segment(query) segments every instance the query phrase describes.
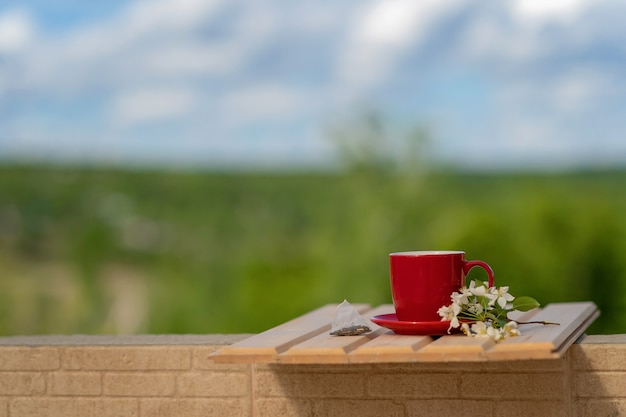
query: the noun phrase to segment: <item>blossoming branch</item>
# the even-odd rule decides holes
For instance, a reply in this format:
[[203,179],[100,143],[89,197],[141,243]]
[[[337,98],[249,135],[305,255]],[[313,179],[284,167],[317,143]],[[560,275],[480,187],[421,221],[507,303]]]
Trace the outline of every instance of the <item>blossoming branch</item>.
[[[442,321],[450,321],[449,332],[454,328],[460,328],[466,335],[474,337],[489,337],[496,343],[506,338],[520,335],[517,322],[508,318],[508,313],[512,311],[528,311],[539,306],[538,302],[533,298],[527,296],[515,297],[509,293],[509,286],[489,287],[487,282],[477,285],[476,281],[471,281],[469,287],[464,286],[459,291],[451,294],[451,304],[447,306],[442,306],[438,311]],[[532,322],[544,324],[556,324],[544,322]]]

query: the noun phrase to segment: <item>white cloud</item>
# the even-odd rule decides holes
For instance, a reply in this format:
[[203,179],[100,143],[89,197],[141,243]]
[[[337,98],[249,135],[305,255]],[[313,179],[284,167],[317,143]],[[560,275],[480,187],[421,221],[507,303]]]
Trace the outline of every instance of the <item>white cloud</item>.
[[352,84],[356,94],[362,89],[367,89],[370,85],[384,82],[391,76],[400,58],[407,53],[410,48],[418,48],[430,34],[431,30],[449,13],[458,7],[459,1],[449,1],[427,0],[420,1],[406,0],[382,0],[373,2],[363,12],[353,24],[352,30],[344,46],[339,52],[339,78],[343,83]]
[[[135,84],[141,80],[160,79],[168,82],[173,77],[184,77],[190,74],[224,73],[233,70],[241,58],[237,45],[204,42],[200,44],[192,31],[200,25],[210,25],[221,5],[221,1],[207,0],[137,0],[114,16],[87,26],[79,26],[67,32],[48,37],[43,36],[23,50],[19,60],[12,64],[12,83],[16,89],[36,90],[42,93],[82,95],[91,93],[94,88],[126,88],[128,84]],[[11,21],[19,20],[14,16]]]
[[494,65],[485,69],[491,72],[495,72],[499,69],[506,71],[510,70],[511,66],[525,65],[536,57],[545,45],[546,40],[538,43],[536,33],[527,27],[523,27],[508,19],[509,15],[502,10],[487,8],[481,13],[476,13],[464,28],[460,47],[458,49],[458,57],[466,63]]
[[251,121],[266,120],[270,120],[277,121],[281,119],[289,119],[289,115],[300,108],[306,100],[299,92],[281,85],[260,85],[256,86],[246,87],[225,94],[221,101],[221,111],[228,121],[241,125]]
[[[117,14],[85,25],[47,33],[44,22],[38,27],[26,8],[0,15],[0,53],[10,57],[0,61],[0,148],[7,149],[9,138],[29,138],[29,151],[48,140],[48,149],[70,146],[68,136],[78,140],[98,131],[103,155],[127,155],[139,149],[142,138],[153,137],[155,122],[164,121],[179,133],[177,143],[169,143],[165,133],[157,148],[149,148],[168,157],[185,159],[168,153],[168,149],[191,150],[192,159],[204,154],[247,158],[267,156],[288,159],[287,153],[303,152],[299,141],[306,136],[307,150],[321,149],[315,143],[327,143],[313,127],[323,128],[321,117],[351,114],[355,103],[372,103],[372,107],[407,123],[431,117],[442,124],[441,146],[463,155],[490,152],[501,160],[518,160],[520,155],[560,155],[578,152],[587,144],[602,140],[609,144],[624,127],[613,109],[624,107],[626,92],[618,79],[626,54],[622,39],[626,32],[619,17],[623,6],[581,0],[546,2],[531,0],[474,3],[467,0],[366,0],[362,2],[271,2],[207,0],[136,0],[122,3]],[[605,134],[602,139],[584,134],[600,126]],[[73,146],[90,154],[91,144]]]
[[552,0],[548,1],[534,0],[515,0],[510,3],[512,5],[515,15],[520,18],[527,21],[562,20],[570,20],[578,16],[591,1],[589,0]]
[[0,55],[10,53],[18,52],[24,49],[32,40],[35,35],[33,23],[29,14],[23,10],[14,10],[6,12],[4,15],[0,15]]
[[114,99],[110,113],[112,120],[115,125],[126,127],[149,122],[181,117],[184,116],[193,109],[196,102],[196,97],[193,91],[187,88],[166,88],[158,87],[158,88],[139,90],[129,92],[121,93]]
[[180,31],[186,31],[201,24],[206,22],[207,17],[211,16],[222,4],[222,0],[137,0],[124,12],[120,25],[136,36],[144,35],[148,33],[154,34],[155,32],[162,33],[169,30]]
[[141,68],[161,77],[170,77],[201,76],[205,78],[213,76],[225,76],[237,70],[242,63],[243,57],[235,46],[226,44],[216,45],[208,45],[195,41],[179,42],[162,44],[148,51],[136,51],[136,59],[130,58],[137,68]]
[[617,88],[621,83],[616,79],[603,72],[591,69],[578,68],[569,71],[561,75],[552,89],[548,90],[550,95],[552,95],[556,111],[566,112],[566,113],[583,111],[607,101],[608,95],[612,95],[613,89]]

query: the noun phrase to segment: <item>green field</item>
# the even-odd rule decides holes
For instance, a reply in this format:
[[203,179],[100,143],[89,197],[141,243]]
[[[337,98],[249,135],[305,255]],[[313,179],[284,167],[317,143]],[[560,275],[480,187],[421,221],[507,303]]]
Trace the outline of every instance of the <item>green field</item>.
[[[563,174],[491,174],[436,172],[397,172],[374,164],[337,173],[230,173],[22,166],[0,166],[0,335],[78,333],[213,333],[258,332],[322,304],[344,301],[378,304],[390,302],[387,253],[400,250],[463,249],[469,258],[486,260],[494,267],[497,285],[509,285],[514,295],[530,295],[542,303],[587,300],[596,302],[603,313],[588,333],[625,333],[626,325],[626,171],[606,171]],[[472,271],[470,276],[482,280],[484,271]]]

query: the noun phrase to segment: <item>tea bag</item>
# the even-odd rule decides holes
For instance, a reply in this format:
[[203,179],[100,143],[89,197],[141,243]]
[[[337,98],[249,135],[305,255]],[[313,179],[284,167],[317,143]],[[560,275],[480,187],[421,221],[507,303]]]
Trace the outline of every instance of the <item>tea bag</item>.
[[371,331],[370,327],[368,327],[367,322],[363,319],[355,308],[345,299],[337,308],[333,320],[330,334],[337,336],[348,336],[364,334]]

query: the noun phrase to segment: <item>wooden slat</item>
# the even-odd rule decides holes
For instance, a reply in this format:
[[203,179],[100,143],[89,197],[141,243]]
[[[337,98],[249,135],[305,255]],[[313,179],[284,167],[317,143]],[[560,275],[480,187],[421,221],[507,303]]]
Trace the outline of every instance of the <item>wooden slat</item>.
[[600,315],[600,311],[596,309],[575,331],[573,331],[558,349],[554,351],[556,357],[561,357],[578,338],[583,335],[585,331]]
[[590,302],[582,302],[580,303],[568,303],[550,304],[539,310],[529,318],[523,317],[528,321],[543,321],[559,323],[559,325],[528,324],[520,326],[521,335],[503,341],[492,348],[487,355],[489,359],[511,359],[554,358],[560,356],[599,314],[596,305]]
[[[350,362],[356,363],[375,362],[454,361],[472,361],[485,360],[485,353],[495,344],[488,339],[473,339],[458,335],[445,336],[435,341],[429,336],[416,336],[398,335],[389,331],[360,347],[350,355]],[[534,313],[517,314],[517,318],[529,320]]]
[[[348,363],[369,363],[392,362],[407,362],[415,360],[415,352],[434,340],[429,336],[421,336],[399,335],[388,329],[381,327],[372,322],[372,329],[376,332],[377,337],[358,347],[348,355]],[[370,317],[380,314],[389,314],[395,311],[393,305],[383,305],[373,314],[369,314]]]
[[[518,313],[514,318],[518,321],[545,321],[561,323],[557,325],[526,324],[520,325],[521,336],[507,339],[496,345],[490,338],[472,338],[459,334],[439,337],[398,335],[367,320],[373,332],[357,336],[333,336],[329,334],[332,320],[336,311],[336,305],[325,306],[267,331],[225,348],[211,356],[217,362],[314,363],[318,364],[345,363],[412,362],[418,361],[431,362],[510,360],[559,358],[595,319],[600,313],[592,302],[550,304],[543,308],[524,313]],[[358,304],[354,307],[367,319],[374,315],[387,314],[394,311],[393,305],[382,305],[371,311],[368,305]]]
[[417,360],[416,352],[433,341],[432,337],[426,336],[399,335],[390,330],[387,330],[374,339],[359,347],[348,356],[348,362],[353,363],[370,363],[393,362],[409,362]]
[[496,344],[490,338],[484,337],[468,337],[461,334],[444,336],[427,345],[416,353],[416,361],[437,362],[477,361],[485,361],[485,352]]
[[[275,362],[278,355],[286,351],[291,347],[303,341],[330,330],[333,317],[336,311],[337,305],[326,305],[271,329],[226,347],[212,355],[212,359],[217,362],[236,363],[260,363]],[[361,314],[371,308],[368,304],[352,304]]]
[[384,305],[367,312],[364,317],[372,330],[372,332],[356,336],[334,336],[326,332],[321,333],[292,347],[278,357],[278,362],[283,363],[348,363],[348,354],[360,346],[376,338],[387,331],[387,329],[381,328],[368,320],[375,315],[390,313],[394,311],[392,306]]

